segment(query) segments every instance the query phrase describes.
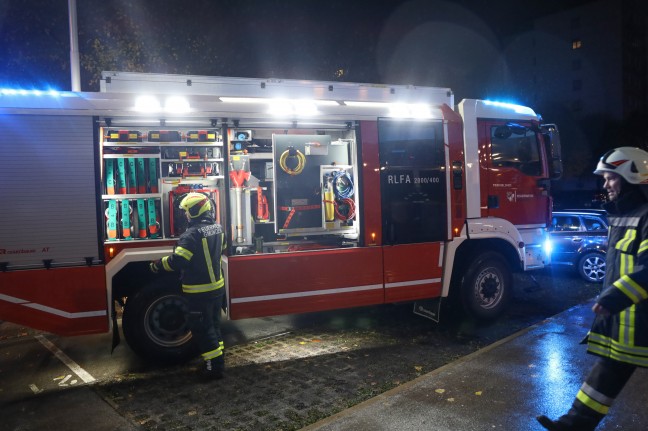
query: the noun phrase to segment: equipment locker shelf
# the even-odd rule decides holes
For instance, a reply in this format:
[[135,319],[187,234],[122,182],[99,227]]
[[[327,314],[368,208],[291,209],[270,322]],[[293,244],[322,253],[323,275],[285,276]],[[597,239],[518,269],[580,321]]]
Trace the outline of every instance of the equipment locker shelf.
[[[103,209],[106,217],[105,242],[170,238],[178,235],[185,227],[170,225],[174,220],[172,204],[177,206],[177,198],[187,190],[205,191],[213,198],[219,195],[218,188],[223,177],[223,143],[217,130],[150,130],[143,128],[136,130],[109,130],[102,128],[100,135],[102,139],[102,165]],[[175,192],[176,202],[168,198]],[[176,217],[176,224],[183,220]],[[217,208],[221,203],[215,202]]]

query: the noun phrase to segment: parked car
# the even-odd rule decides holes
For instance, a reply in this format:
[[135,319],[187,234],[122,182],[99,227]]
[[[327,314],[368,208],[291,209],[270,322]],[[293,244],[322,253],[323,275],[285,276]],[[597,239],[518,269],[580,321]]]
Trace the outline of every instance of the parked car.
[[573,266],[584,280],[598,284],[604,280],[606,268],[606,254],[608,235],[608,222],[604,211],[592,210],[565,210],[552,212],[552,224],[550,228],[551,246],[551,265],[566,265]]

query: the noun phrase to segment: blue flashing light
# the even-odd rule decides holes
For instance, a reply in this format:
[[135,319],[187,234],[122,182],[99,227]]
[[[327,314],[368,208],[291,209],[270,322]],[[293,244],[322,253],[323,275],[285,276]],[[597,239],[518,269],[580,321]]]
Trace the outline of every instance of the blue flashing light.
[[48,95],[52,97],[58,97],[62,94],[58,90],[52,89],[43,90],[37,89],[31,89],[31,90],[20,88],[0,88],[0,94],[7,96],[25,96],[32,95],[39,96]]
[[510,109],[517,113],[531,115],[536,116],[535,112],[531,108],[524,106],[516,104],[505,102],[486,100],[485,99],[484,104],[494,106]]
[[547,255],[551,255],[553,251],[553,242],[550,240],[552,239],[546,239],[544,243],[544,250]]

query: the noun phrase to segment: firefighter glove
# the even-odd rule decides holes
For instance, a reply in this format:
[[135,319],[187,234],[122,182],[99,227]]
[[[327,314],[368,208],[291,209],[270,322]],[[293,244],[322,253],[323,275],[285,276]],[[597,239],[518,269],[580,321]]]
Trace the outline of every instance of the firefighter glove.
[[151,272],[155,273],[156,274],[158,273],[160,268],[158,262],[160,261],[151,261],[149,267]]

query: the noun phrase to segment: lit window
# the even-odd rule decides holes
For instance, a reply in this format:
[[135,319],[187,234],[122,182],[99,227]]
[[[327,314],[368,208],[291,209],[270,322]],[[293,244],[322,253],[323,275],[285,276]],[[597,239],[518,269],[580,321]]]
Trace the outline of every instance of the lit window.
[[572,41],[572,49],[580,49],[582,46],[582,42],[580,39],[576,39]]

